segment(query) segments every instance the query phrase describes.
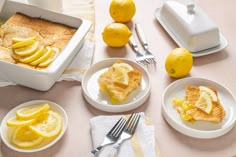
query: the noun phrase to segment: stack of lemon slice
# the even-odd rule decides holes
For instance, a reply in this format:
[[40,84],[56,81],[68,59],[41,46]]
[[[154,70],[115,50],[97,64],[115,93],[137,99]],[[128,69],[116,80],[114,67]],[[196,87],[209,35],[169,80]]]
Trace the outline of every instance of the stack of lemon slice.
[[53,139],[59,135],[61,131],[63,126],[63,122],[61,117],[58,113],[51,110],[49,104],[45,103],[47,104],[39,104],[23,108],[16,111],[16,116],[11,118],[7,121],[7,125],[13,130],[11,135],[10,136],[10,141],[17,146],[21,148],[31,148],[40,144],[45,140],[48,139]]
[[13,43],[12,47],[13,51],[13,58],[17,60],[18,62],[32,66],[43,67],[45,68],[46,67],[55,59],[59,52],[59,49],[54,47],[47,46],[41,45],[40,44],[36,37],[32,37],[30,38],[14,38],[12,39]]
[[200,88],[200,96],[198,100],[195,105],[195,106],[208,114],[212,111],[213,105],[212,106],[212,101],[215,102],[219,101],[218,100],[217,96],[212,90],[207,87],[203,86],[198,87]]

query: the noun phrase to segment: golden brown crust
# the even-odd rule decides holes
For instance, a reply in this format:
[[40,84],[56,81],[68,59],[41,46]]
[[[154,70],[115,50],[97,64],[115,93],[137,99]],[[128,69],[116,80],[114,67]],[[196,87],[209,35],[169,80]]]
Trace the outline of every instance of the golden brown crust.
[[[76,31],[76,29],[65,25],[52,22],[43,19],[37,18],[33,18],[20,13],[17,13],[10,18],[9,18],[3,26],[6,25],[11,26],[9,27],[15,26],[19,28],[15,30],[18,32],[14,32],[14,37],[29,37],[36,36],[42,45],[56,47],[62,50],[74,34]],[[21,32],[23,31],[18,29],[24,29],[24,33]],[[9,34],[12,36],[12,33]],[[6,33],[5,36],[7,35]]]
[[11,56],[11,55],[8,49],[4,47],[0,46],[0,60],[12,63],[15,63],[15,61]]
[[[114,67],[110,67],[107,71],[100,75],[98,82],[102,90],[104,90],[109,93],[110,97],[111,97],[111,101],[115,103],[118,102],[118,103],[123,101],[126,100],[129,94],[140,86],[142,78],[142,73],[139,71],[135,69],[129,72],[128,71],[129,81],[128,85],[125,85],[120,83],[114,82],[113,77],[114,77],[113,75],[115,70]],[[117,61],[115,64],[124,63],[121,61]]]
[[[194,107],[186,112],[187,115],[189,115],[194,118],[192,119],[198,120],[202,120],[214,122],[221,122],[225,116],[225,112],[224,109],[221,104],[219,99],[219,97],[217,102],[212,101],[213,108],[210,114],[208,114],[203,111],[202,110],[195,107],[194,108],[195,104],[196,103],[200,96],[200,88],[197,86],[186,86],[186,100]],[[207,87],[209,88],[216,93],[216,94],[218,98],[217,92],[213,87]]]
[[[0,54],[0,60],[8,61],[9,62],[13,63],[17,63],[19,58],[18,56],[14,55],[14,53],[11,47],[12,47],[12,38],[27,38],[36,37],[40,44],[41,45],[55,47],[59,49],[61,51],[69,41],[72,37],[76,31],[76,29],[65,25],[52,22],[43,19],[37,18],[33,18],[26,15],[20,13],[16,13],[5,22],[0,28],[0,46],[4,47],[8,49],[8,53],[6,56],[5,51],[1,53]],[[22,65],[24,64],[20,64],[18,65]]]

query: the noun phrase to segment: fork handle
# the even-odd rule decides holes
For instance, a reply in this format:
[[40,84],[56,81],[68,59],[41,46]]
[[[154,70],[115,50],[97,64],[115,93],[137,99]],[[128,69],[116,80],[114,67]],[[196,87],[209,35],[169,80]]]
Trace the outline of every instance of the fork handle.
[[91,153],[95,155],[96,154],[101,150],[103,146],[98,146],[98,147],[92,150]]
[[118,150],[113,147],[107,147],[103,149],[100,153],[98,157],[117,157],[118,155]]
[[135,29],[139,39],[141,43],[146,50],[148,49],[148,44],[143,30],[140,24],[136,23],[135,25]]
[[129,40],[129,44],[133,49],[136,53],[137,52],[140,50],[138,50],[138,46],[133,37],[134,36],[130,36]]

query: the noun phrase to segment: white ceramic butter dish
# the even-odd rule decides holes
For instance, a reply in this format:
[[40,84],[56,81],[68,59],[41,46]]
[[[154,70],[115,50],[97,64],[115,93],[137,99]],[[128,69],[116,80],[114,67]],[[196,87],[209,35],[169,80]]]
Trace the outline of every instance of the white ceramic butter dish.
[[175,1],[170,0],[163,3],[162,7],[155,10],[154,14],[158,20],[164,28],[176,42],[180,47],[184,47],[191,51],[196,57],[220,51],[227,46],[227,42],[223,36],[219,31],[219,29],[213,21],[197,4],[192,3],[186,4]]

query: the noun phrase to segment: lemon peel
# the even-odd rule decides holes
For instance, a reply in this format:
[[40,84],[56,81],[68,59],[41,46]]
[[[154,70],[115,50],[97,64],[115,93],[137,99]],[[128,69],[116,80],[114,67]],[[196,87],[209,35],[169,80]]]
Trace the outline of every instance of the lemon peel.
[[110,3],[109,11],[110,15],[113,19],[114,20],[117,22],[125,23],[130,21],[133,17],[135,15],[136,9],[135,4],[133,0],[112,0],[111,5]]
[[124,24],[118,23],[111,23],[113,24],[108,24],[104,29],[102,34],[103,40],[108,46],[115,47],[121,47],[125,46],[128,42],[131,35],[132,34],[128,27]]
[[187,75],[188,75],[192,68],[193,63],[193,59],[192,55],[187,49],[183,48],[176,48],[171,51],[166,58],[165,63],[165,68],[168,75],[174,78],[181,78]]

